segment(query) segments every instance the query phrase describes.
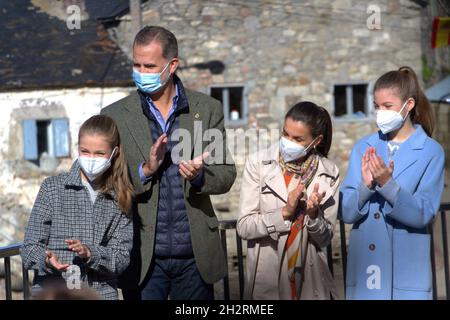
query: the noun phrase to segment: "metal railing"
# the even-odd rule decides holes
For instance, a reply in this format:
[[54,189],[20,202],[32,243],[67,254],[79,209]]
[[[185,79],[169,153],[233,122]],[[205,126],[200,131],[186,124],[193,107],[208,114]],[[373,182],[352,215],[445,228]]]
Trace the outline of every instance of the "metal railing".
[[[20,255],[20,250],[21,244],[16,244],[0,248],[0,260],[4,259],[5,282],[6,300],[12,300],[12,285],[11,262],[11,257],[15,256]],[[22,263],[22,274],[23,292],[23,296],[24,300],[28,300],[30,296],[30,292],[28,270],[27,271]]]
[[[239,299],[243,299],[244,283],[244,267],[243,242],[236,230],[236,220],[224,220],[219,222],[219,228],[223,250],[224,250],[228,265],[228,254],[227,231],[234,231],[236,242],[237,265],[239,293]],[[442,203],[439,209],[439,213],[441,225],[441,232],[443,253],[445,286],[445,299],[450,299],[450,282],[449,253],[447,233],[446,216],[447,212],[450,212],[450,203]],[[18,255],[21,244],[16,244],[0,248],[0,260],[4,259],[6,300],[12,300],[12,290],[11,257]],[[347,258],[346,231],[344,222],[339,219],[341,260],[344,282],[344,291],[345,287]],[[433,232],[433,225],[429,225],[429,230],[431,234],[431,258],[432,270],[433,292],[433,298],[437,300],[437,286],[435,246],[435,238]],[[23,296],[25,300],[30,298],[30,292],[28,272],[22,264]],[[224,300],[230,300],[230,282],[229,271],[227,275],[223,280]],[[333,266],[333,256],[331,243],[327,249],[328,264],[331,272],[334,273]]]
[[[228,256],[226,230],[234,230],[236,239],[237,258],[238,272],[239,293],[239,297],[242,301],[243,297],[244,283],[243,249],[241,237],[237,234],[236,226],[237,220],[223,220],[219,222],[219,227],[222,244],[225,254],[227,265],[228,267]],[[224,300],[230,300],[229,274],[227,274],[223,280]]]
[[[441,203],[438,214],[440,217],[443,254],[445,285],[445,299],[450,300],[450,280],[449,257],[446,217],[447,212],[450,212],[450,203]],[[243,267],[242,240],[236,232],[236,220],[226,220],[219,223],[222,241],[222,245],[227,253],[227,247],[226,230],[234,229],[236,233],[238,268],[239,290],[239,298],[242,299],[244,280]],[[338,219],[339,227],[340,239],[341,261],[344,281],[343,286],[345,292],[347,257],[346,230],[344,222]],[[430,246],[431,254],[433,290],[433,299],[437,300],[437,285],[435,247],[435,238],[433,232],[433,223],[429,227],[429,231],[431,235],[431,242]],[[333,256],[332,245],[330,244],[327,248],[327,253],[328,265],[331,272],[334,276],[333,263]],[[228,276],[223,279],[224,295],[224,299],[228,301],[230,297],[229,286],[229,278]]]
[[[444,267],[445,289],[445,297],[448,301],[450,298],[450,293],[449,254],[447,235],[446,212],[450,212],[450,203],[444,203],[440,205],[439,213],[441,220],[441,229],[442,243],[443,253]],[[431,261],[432,265],[433,295],[433,299],[437,299],[437,290],[436,267],[436,262],[434,242],[434,238],[433,225],[429,225],[429,231],[431,235]]]

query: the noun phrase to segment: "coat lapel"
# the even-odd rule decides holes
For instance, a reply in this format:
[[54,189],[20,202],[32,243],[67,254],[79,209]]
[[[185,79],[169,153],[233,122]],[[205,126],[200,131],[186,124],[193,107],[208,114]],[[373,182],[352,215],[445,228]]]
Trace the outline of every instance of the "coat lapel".
[[[194,102],[190,102],[189,111],[190,112],[184,112],[179,114],[178,118],[179,122],[179,128],[187,130],[191,139],[191,153],[187,156],[192,157],[192,150],[194,149],[195,143],[200,140],[198,140],[198,137],[194,136],[194,133],[197,133],[197,135],[201,134],[203,130],[194,130],[194,120],[198,120],[196,121],[196,126],[200,124],[199,119],[195,119],[193,114],[195,109],[196,110],[197,109],[196,106],[198,102],[196,101]],[[195,111],[195,115],[199,118],[199,112]]]
[[141,101],[139,96],[137,92],[133,92],[130,96],[128,103],[125,107],[129,112],[127,119],[129,120],[126,123],[129,130],[140,150],[143,157],[147,159],[151,147],[153,143],[153,141],[150,129],[147,118],[143,113],[141,105]]
[[394,163],[394,167],[393,178],[395,179],[409,167],[417,161],[417,159],[414,155],[414,151],[411,147],[410,143],[406,140],[400,147],[395,154],[393,158]]
[[[424,144],[427,136],[423,129],[420,125],[415,125],[416,130],[400,147],[395,154],[393,158],[394,163],[394,167],[393,178],[395,179],[409,167],[414,164],[417,160],[417,156],[414,154],[414,150],[418,150],[423,149]],[[387,141],[387,137],[378,130],[378,135],[374,135],[369,138],[367,142],[371,146],[376,146],[377,154],[381,156],[387,167],[389,164],[388,150]]]
[[[278,199],[285,203],[287,202],[288,195],[288,191],[286,185],[282,172],[277,161],[272,160],[271,164],[265,164],[269,167],[266,168],[268,175],[264,179],[264,181],[261,192],[265,192],[267,188],[276,195]],[[265,165],[264,163],[261,164]]]
[[272,191],[278,199],[284,203],[287,203],[288,192],[281,168],[280,167],[278,157],[279,151],[278,144],[274,144],[269,150],[265,156],[257,161],[261,161],[261,165],[264,171],[263,172],[264,180],[262,184],[262,188],[261,192]]
[[400,147],[395,154],[393,158],[394,164],[394,168],[393,179],[397,178],[401,174],[409,167],[415,163],[418,159],[418,153],[414,151],[423,149],[425,141],[427,137],[421,126],[416,126],[416,130]]

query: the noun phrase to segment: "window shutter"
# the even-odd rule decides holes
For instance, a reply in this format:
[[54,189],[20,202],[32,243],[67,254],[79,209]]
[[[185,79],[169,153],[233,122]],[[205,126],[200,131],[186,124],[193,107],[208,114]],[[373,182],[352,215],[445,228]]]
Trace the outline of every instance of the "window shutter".
[[53,148],[55,157],[69,157],[69,123],[67,119],[55,119],[51,121],[52,132],[53,134]]
[[24,158],[27,160],[38,160],[38,153],[37,130],[37,125],[35,120],[24,120],[22,123],[23,134],[24,150]]

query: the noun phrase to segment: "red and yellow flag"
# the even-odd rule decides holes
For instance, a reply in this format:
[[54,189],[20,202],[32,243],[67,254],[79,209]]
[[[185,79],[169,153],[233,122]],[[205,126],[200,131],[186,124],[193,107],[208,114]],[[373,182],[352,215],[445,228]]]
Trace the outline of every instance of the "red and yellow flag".
[[450,17],[434,17],[433,23],[432,36],[432,48],[436,48],[445,46],[450,45]]

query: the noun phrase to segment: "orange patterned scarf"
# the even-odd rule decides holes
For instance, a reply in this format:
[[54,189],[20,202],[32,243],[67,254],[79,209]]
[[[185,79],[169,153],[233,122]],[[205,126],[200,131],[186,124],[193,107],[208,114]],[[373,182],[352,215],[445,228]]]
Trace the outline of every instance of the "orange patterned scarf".
[[[304,206],[300,206],[299,210],[296,214],[292,223],[289,235],[284,248],[288,266],[288,273],[291,289],[291,299],[296,300],[298,297],[297,289],[299,284],[296,275],[296,268],[302,264],[299,260],[301,245],[302,231],[304,223],[305,210]],[[289,191],[294,189],[301,181],[305,186],[305,190],[314,178],[318,167],[319,156],[312,152],[305,161],[301,163],[290,162],[289,165],[285,164],[280,157],[280,164],[282,168],[286,184]]]

